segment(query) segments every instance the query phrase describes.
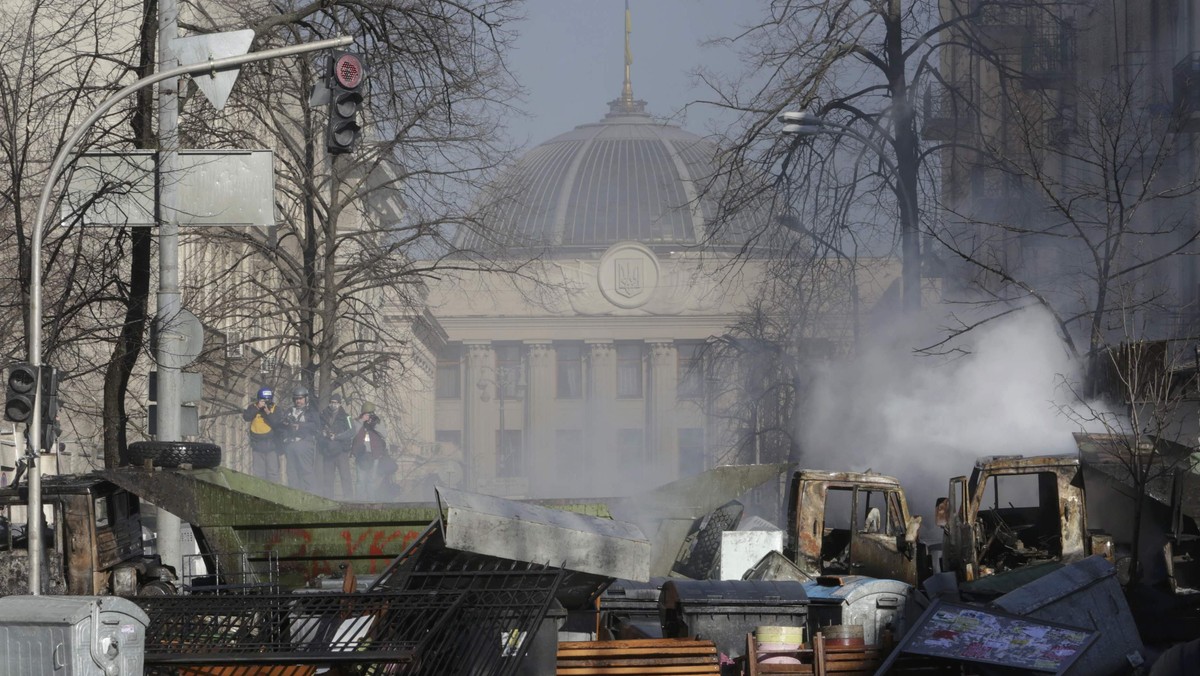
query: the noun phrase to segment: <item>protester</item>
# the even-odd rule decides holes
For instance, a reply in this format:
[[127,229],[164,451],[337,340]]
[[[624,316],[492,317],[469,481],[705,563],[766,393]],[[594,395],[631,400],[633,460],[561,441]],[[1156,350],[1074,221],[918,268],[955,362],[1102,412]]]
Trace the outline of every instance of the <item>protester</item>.
[[340,480],[342,500],[351,500],[354,496],[353,492],[354,484],[351,473],[351,446],[355,435],[355,431],[350,416],[342,405],[342,398],[340,394],[335,393],[330,396],[328,407],[323,411],[324,430],[321,447],[324,464],[323,478],[325,495],[335,498],[335,471]]
[[280,450],[276,433],[274,418],[276,407],[273,390],[268,387],[263,387],[258,390],[256,401],[248,405],[243,413],[243,419],[249,423],[248,435],[252,460],[251,466],[253,475],[275,483],[281,483]]
[[320,412],[309,401],[309,390],[302,385],[293,390],[292,407],[281,415],[276,414],[277,429],[281,439],[281,445],[287,464],[289,486],[312,493],[317,493],[322,485],[318,473],[324,468],[318,454],[317,445],[322,428]]
[[386,439],[379,427],[380,420],[376,414],[374,405],[368,402],[364,405],[358,418],[360,425],[352,444],[352,452],[358,472],[358,499],[374,501],[381,501],[393,498],[395,491],[395,474],[398,468],[396,463],[390,456]]

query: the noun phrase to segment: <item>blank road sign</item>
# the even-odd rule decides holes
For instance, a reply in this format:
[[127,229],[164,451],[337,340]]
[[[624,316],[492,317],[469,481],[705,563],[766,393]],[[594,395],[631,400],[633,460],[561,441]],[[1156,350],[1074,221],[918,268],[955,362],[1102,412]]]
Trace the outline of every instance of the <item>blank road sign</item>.
[[[244,226],[248,225],[269,226],[275,224],[274,197],[273,151],[267,150],[182,150],[179,155],[180,170],[173,176],[163,175],[162,182],[177,181],[179,185],[179,204],[178,221],[180,225]],[[156,157],[154,151],[134,151],[127,153],[87,154],[80,157],[73,171],[61,212],[62,223],[101,226],[148,226],[157,224],[154,215],[154,177]]]

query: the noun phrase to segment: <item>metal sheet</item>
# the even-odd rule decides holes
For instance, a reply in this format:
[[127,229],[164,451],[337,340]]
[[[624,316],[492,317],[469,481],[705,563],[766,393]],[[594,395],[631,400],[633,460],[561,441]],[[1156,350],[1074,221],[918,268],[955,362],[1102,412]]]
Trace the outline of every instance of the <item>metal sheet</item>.
[[[180,225],[270,226],[275,224],[274,195],[273,152],[269,150],[182,150],[179,157],[180,173],[174,180],[179,182],[180,197],[178,218]],[[135,151],[127,153],[89,154],[81,157],[73,171],[61,215],[64,222],[74,222],[82,211],[82,224],[97,226],[149,226],[157,224],[154,217],[154,180],[155,154],[151,151]]]
[[719,556],[719,580],[742,580],[747,571],[754,567],[769,551],[782,552],[784,535],[782,529],[772,531],[727,531],[721,534],[722,539]]
[[1011,613],[1035,619],[1075,624],[1083,628],[1096,630],[1101,637],[1071,667],[1067,674],[1099,674],[1124,672],[1132,662],[1130,657],[1146,652],[1124,594],[1117,580],[1115,567],[1100,556],[1091,556],[1045,575],[995,600],[992,605]]
[[436,490],[440,510],[442,514],[446,547],[461,551],[532,563],[546,564],[580,572],[648,582],[651,545],[637,526],[629,523],[599,518],[440,487]]

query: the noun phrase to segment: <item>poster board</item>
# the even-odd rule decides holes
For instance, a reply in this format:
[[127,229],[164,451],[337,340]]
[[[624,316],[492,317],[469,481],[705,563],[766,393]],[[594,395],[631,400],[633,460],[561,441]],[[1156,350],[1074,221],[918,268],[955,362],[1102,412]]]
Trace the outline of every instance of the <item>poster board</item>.
[[913,625],[876,674],[885,674],[900,652],[950,659],[998,665],[1036,672],[1062,674],[1098,638],[1095,631],[1014,615],[986,607],[948,602],[939,599],[934,602]]

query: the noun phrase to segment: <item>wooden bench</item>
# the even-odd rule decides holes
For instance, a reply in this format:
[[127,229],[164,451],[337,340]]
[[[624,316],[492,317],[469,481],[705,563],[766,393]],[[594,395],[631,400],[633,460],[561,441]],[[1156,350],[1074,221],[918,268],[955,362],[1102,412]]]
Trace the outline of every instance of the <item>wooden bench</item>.
[[557,656],[557,676],[643,675],[670,675],[683,676],[720,675],[719,655],[712,641],[686,639],[635,639],[629,640],[572,642],[559,642]]

